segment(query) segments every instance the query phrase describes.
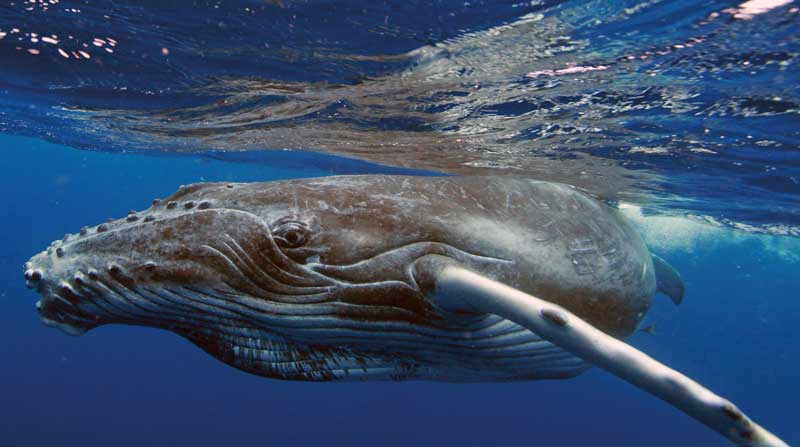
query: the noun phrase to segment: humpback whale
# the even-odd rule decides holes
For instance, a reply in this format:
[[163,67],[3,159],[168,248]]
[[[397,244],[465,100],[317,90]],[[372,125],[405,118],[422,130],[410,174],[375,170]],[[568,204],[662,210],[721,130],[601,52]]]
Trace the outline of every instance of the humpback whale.
[[148,326],[174,331],[227,364],[250,373],[278,379],[314,381],[381,380],[425,380],[468,382],[570,378],[595,365],[668,402],[743,447],[787,445],[750,419],[732,403],[622,341],[636,331],[658,290],[679,304],[684,294],[680,276],[664,261],[652,255],[634,229],[611,206],[569,185],[510,177],[423,177],[366,175],[332,177],[248,184],[203,183],[184,186],[166,200],[155,200],[149,209],[64,236],[24,265],[26,283],[42,296],[36,304],[43,322],[74,335],[111,323]]

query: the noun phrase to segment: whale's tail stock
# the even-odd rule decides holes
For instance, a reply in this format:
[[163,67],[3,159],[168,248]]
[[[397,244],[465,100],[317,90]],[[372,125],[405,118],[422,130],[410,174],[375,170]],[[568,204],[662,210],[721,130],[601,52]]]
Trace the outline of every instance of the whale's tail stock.
[[[731,402],[677,371],[668,367],[628,344],[608,335],[562,307],[518,290],[467,269],[448,258],[436,255],[429,255],[417,261],[414,267],[414,276],[426,295],[442,309],[453,311],[466,311],[496,314],[527,328],[548,341],[654,395],[669,403],[740,446],[755,447],[789,447],[785,442],[750,419]],[[683,284],[673,269],[660,258],[654,257],[660,289],[678,303],[683,294]]]

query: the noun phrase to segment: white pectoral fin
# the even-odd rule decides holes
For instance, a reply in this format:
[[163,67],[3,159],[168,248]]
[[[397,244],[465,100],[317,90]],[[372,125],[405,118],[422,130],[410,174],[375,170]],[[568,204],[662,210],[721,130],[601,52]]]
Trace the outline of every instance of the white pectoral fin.
[[659,362],[628,344],[606,334],[560,306],[525,293],[462,267],[450,259],[442,256],[431,255],[418,260],[414,267],[414,277],[427,296],[437,305],[450,311],[469,311],[496,314],[527,328],[546,340],[656,396],[669,403],[741,446],[788,447],[786,443],[751,420],[731,402],[715,394],[695,381]]

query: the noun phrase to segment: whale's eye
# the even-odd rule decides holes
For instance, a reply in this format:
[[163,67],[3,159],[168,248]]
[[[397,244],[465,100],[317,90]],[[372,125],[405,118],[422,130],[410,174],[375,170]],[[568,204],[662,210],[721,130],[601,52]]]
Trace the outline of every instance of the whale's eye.
[[303,242],[304,236],[300,231],[296,230],[289,230],[285,233],[284,238],[289,246],[300,246]]
[[303,246],[308,242],[309,230],[308,225],[303,222],[293,221],[281,223],[273,232],[274,239],[279,246],[283,248],[297,248]]

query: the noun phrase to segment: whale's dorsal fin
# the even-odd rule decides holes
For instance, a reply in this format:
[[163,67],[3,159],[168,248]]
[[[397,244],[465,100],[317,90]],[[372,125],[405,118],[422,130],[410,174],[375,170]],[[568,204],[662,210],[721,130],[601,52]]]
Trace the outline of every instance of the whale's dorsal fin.
[[622,341],[608,335],[562,307],[518,290],[467,269],[449,258],[438,255],[427,255],[414,262],[412,273],[420,289],[430,301],[444,311],[496,314],[530,330],[542,338],[582,359],[615,375],[669,403],[740,446],[755,447],[789,447],[786,443],[750,419],[731,402],[717,395],[693,380],[661,363]]
[[685,288],[684,284],[679,274],[671,265],[655,254],[651,254],[656,276],[657,286],[657,291],[666,295],[677,305],[681,303],[683,299]]

